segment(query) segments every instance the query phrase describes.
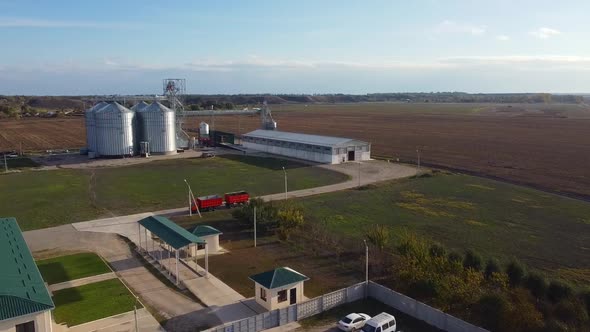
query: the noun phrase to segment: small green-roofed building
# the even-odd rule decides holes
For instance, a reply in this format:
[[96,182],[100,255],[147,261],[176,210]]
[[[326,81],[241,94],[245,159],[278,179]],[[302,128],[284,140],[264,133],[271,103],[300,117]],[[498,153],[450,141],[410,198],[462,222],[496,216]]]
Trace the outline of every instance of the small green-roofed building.
[[303,293],[304,289],[304,282],[310,279],[308,277],[288,267],[282,267],[254,275],[249,277],[255,284],[255,300],[269,311],[283,308],[302,301],[304,297]]
[[[205,225],[199,225],[189,230],[193,235],[197,236],[202,239],[207,243],[209,253],[218,253],[221,249],[219,242],[219,236],[223,233],[217,229],[211,226]],[[195,251],[190,254],[196,256],[205,255],[204,251],[203,246],[196,246]]]
[[34,331],[39,332],[52,331],[51,310],[55,307],[47,288],[33,258],[15,218],[0,218],[0,331]]

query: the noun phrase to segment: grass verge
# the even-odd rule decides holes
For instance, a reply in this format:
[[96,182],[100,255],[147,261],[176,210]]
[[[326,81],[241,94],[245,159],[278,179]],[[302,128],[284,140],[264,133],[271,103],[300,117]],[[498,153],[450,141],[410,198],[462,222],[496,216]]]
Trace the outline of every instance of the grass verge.
[[[122,283],[117,278],[99,282],[62,290],[54,292],[53,300],[56,306],[54,312],[54,317],[57,323],[64,323],[69,326],[73,326],[127,312],[132,311],[136,301],[134,297]],[[136,307],[141,308],[141,304],[138,302]]]
[[62,282],[88,277],[105,273],[112,272],[109,268],[99,256],[93,253],[81,253],[40,260],[36,262],[37,265],[45,281],[50,285]]

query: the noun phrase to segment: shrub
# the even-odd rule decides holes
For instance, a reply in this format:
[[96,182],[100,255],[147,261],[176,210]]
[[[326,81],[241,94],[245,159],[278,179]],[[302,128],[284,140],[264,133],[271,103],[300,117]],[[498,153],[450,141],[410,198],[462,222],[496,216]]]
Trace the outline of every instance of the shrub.
[[368,242],[379,249],[384,250],[389,244],[391,237],[390,230],[387,226],[383,225],[373,225],[369,230],[366,235]]
[[463,265],[465,268],[469,268],[473,269],[477,271],[481,271],[482,269],[482,259],[480,255],[471,249],[466,251],[465,256],[463,261]]
[[573,293],[573,289],[570,285],[560,281],[552,281],[549,285],[547,291],[547,295],[550,300],[554,303],[556,303],[564,299],[571,297]]
[[490,279],[493,273],[497,273],[501,272],[501,268],[499,262],[495,259],[489,259],[486,264],[486,266],[484,274],[486,279]]
[[433,257],[445,257],[446,255],[446,249],[441,245],[437,243],[430,245],[430,247],[429,252],[432,258]]
[[461,263],[463,259],[462,255],[459,252],[455,251],[451,251],[448,256],[448,260],[453,263]]
[[415,298],[424,299],[429,298],[433,298],[437,297],[438,293],[436,283],[432,280],[418,280],[411,285],[409,292],[410,296]]
[[543,316],[536,308],[528,291],[521,288],[516,288],[512,291],[511,298],[511,304],[509,310],[505,311],[499,324],[501,326],[497,331],[525,332],[534,331],[540,331],[543,327]]
[[532,295],[538,298],[543,298],[547,292],[548,284],[546,279],[539,273],[531,272],[525,280],[525,287],[531,291]]
[[580,295],[581,300],[585,305],[588,315],[590,315],[590,289],[587,290],[582,292]]
[[508,276],[509,280],[511,286],[517,286],[521,284],[525,275],[525,271],[524,268],[520,262],[516,261],[512,261],[507,265],[506,272]]
[[588,319],[588,314],[580,304],[571,300],[563,300],[556,305],[554,312],[555,317],[565,323],[569,325],[580,325],[585,323]]
[[497,331],[500,327],[500,321],[504,312],[508,311],[510,305],[508,301],[502,296],[498,294],[490,294],[484,296],[480,298],[475,309],[476,313],[479,315],[482,327],[483,327],[492,331]]
[[566,332],[570,331],[567,325],[559,321],[553,319],[546,322],[545,326],[542,331],[545,332]]

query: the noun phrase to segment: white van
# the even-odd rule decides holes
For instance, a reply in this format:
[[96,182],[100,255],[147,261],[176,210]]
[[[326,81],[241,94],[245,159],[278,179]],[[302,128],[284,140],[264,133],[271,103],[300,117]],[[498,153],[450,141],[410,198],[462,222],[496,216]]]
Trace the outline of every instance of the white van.
[[375,316],[367,321],[361,330],[361,331],[366,332],[396,332],[396,321],[394,316],[384,312]]

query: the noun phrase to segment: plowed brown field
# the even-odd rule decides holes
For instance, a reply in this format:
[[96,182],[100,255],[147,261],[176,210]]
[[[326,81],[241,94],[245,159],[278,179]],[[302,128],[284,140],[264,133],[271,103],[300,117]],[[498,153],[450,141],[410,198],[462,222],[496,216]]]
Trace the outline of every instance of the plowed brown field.
[[[511,106],[464,104],[383,104],[293,105],[273,106],[273,114],[280,130],[355,138],[372,142],[372,155],[415,162],[417,158],[416,149],[420,149],[422,163],[459,169],[541,188],[590,198],[590,108],[584,105],[515,105]],[[21,141],[25,150],[43,150],[53,148],[70,148],[84,146],[85,136],[82,118],[66,118],[62,119],[25,119],[18,121],[0,121],[0,150],[17,149]],[[213,118],[209,117],[193,118],[185,127],[197,128],[200,121],[209,122],[212,128],[238,133],[245,133],[260,126],[259,116],[230,116]]]

